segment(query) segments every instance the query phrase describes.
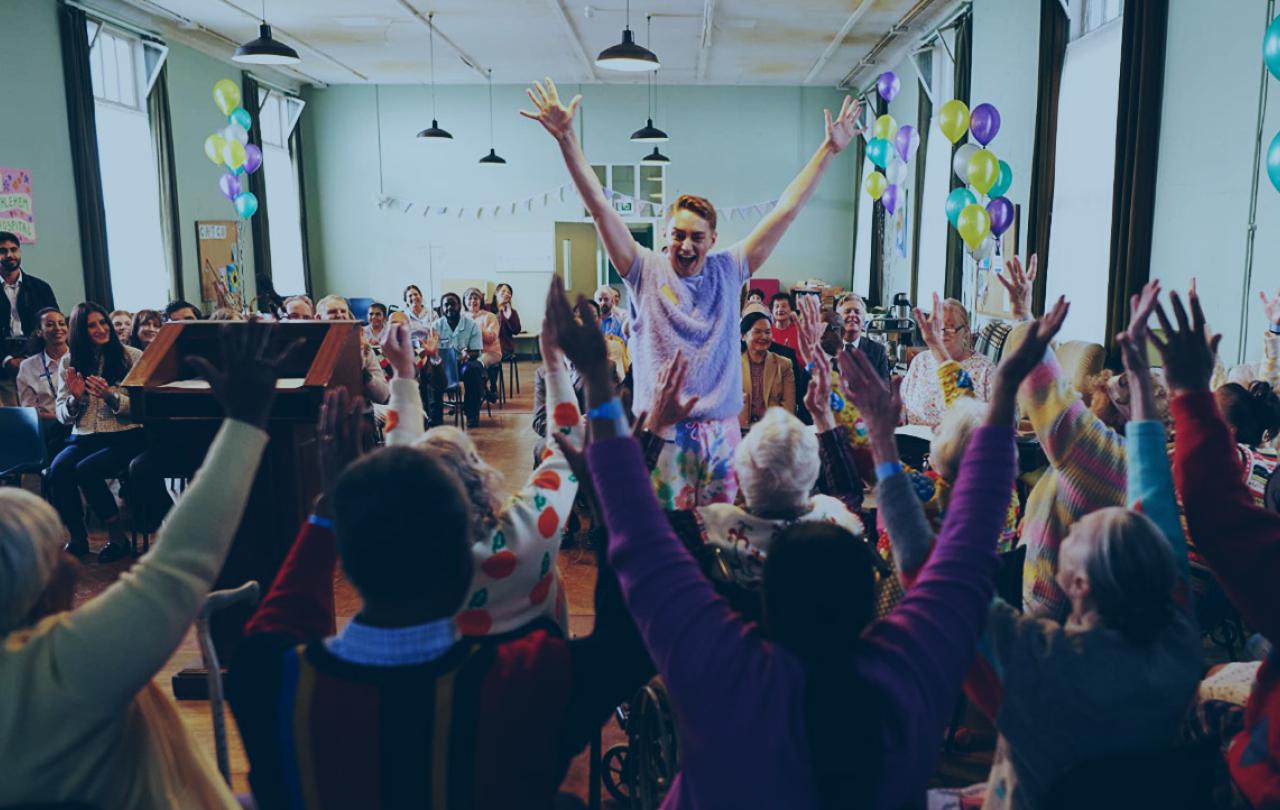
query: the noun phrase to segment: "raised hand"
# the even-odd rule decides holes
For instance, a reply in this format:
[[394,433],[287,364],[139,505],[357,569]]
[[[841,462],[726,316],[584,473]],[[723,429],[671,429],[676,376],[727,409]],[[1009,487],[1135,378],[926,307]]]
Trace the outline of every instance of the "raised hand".
[[689,369],[689,364],[682,352],[678,351],[676,355],[664,364],[657,375],[654,396],[650,412],[646,415],[645,428],[653,433],[660,433],[666,429],[688,419],[699,401],[698,395],[682,399],[681,395]]
[[826,329],[826,322],[823,320],[819,295],[800,295],[797,299],[797,315],[800,355],[801,362],[806,363],[824,354],[821,348],[821,339]]
[[1157,418],[1147,353],[1149,333],[1148,321],[1158,301],[1160,290],[1159,281],[1150,281],[1139,294],[1133,295],[1130,302],[1131,315],[1128,329],[1118,334],[1116,338],[1129,379],[1129,389],[1137,395],[1130,398],[1132,405],[1131,418],[1135,421]]
[[82,399],[86,393],[86,382],[84,378],[74,367],[68,366],[63,376],[69,394],[78,400]]
[[835,428],[835,421],[831,411],[831,370],[829,361],[825,354],[820,351],[813,356],[810,382],[804,396],[804,405],[812,417],[818,432],[826,432]]
[[422,349],[424,356],[431,358],[437,357],[439,353],[440,342],[441,340],[438,330],[432,329],[427,336],[422,342]]
[[1260,291],[1259,294],[1264,306],[1265,315],[1271,325],[1280,327],[1280,290],[1273,298],[1269,298],[1264,291]]
[[350,397],[346,388],[340,387],[326,390],[317,422],[317,458],[321,483],[321,494],[317,500],[314,512],[328,516],[333,491],[340,473],[363,453],[363,445],[361,439],[364,400],[360,397]]
[[609,378],[608,360],[604,336],[598,326],[591,307],[585,306],[586,298],[580,295],[578,310],[581,320],[576,319],[565,294],[560,276],[553,275],[547,294],[541,339],[544,346],[550,347],[551,351],[561,351],[577,368],[585,380],[598,373],[604,380]]
[[1162,306],[1157,303],[1154,310],[1164,332],[1163,339],[1151,334],[1150,339],[1162,356],[1166,379],[1173,395],[1189,391],[1208,389],[1215,363],[1216,351],[1222,335],[1209,335],[1197,293],[1193,289],[1189,295],[1191,314],[1190,320],[1178,294],[1171,291],[1170,298],[1178,328],[1173,328]]
[[901,377],[894,377],[888,384],[883,380],[862,352],[842,350],[837,356],[840,373],[840,383],[845,399],[855,405],[866,424],[873,443],[878,438],[888,438],[891,442],[902,412],[902,403],[900,393]]
[[931,316],[925,313],[917,307],[913,311],[923,339],[935,358],[941,363],[951,359],[945,345],[943,332],[944,322],[943,307],[936,291],[933,295],[933,307]]
[[1034,282],[1038,272],[1038,257],[1034,253],[1029,259],[1025,273],[1021,261],[1014,255],[1005,264],[1003,273],[997,273],[996,278],[1010,295],[1014,317],[1019,321],[1030,320],[1032,316],[1032,298]]
[[1021,382],[1043,359],[1054,336],[1058,333],[1071,307],[1061,295],[1050,311],[1035,321],[1027,331],[1026,337],[1014,350],[1005,354],[997,370],[997,380],[1015,390]]
[[520,115],[539,122],[552,136],[559,140],[569,137],[572,133],[573,118],[582,99],[581,95],[577,95],[572,99],[567,107],[560,101],[557,89],[553,81],[548,77],[545,85],[535,81],[532,88],[526,90],[536,109],[535,113],[520,109]]
[[397,323],[387,326],[387,333],[382,346],[382,352],[391,367],[396,378],[411,379],[415,376],[416,366],[412,340],[407,324]]
[[246,323],[221,326],[222,370],[204,358],[196,356],[187,357],[186,361],[210,384],[214,396],[222,406],[228,417],[260,428],[265,427],[276,393],[275,385],[280,373],[280,366],[304,341],[300,338],[288,345],[283,351],[273,354],[267,352],[272,329],[266,323]]
[[833,154],[837,154],[845,148],[855,137],[865,130],[857,125],[861,111],[861,103],[846,95],[838,116],[833,120],[830,111],[824,109],[826,132],[825,144]]

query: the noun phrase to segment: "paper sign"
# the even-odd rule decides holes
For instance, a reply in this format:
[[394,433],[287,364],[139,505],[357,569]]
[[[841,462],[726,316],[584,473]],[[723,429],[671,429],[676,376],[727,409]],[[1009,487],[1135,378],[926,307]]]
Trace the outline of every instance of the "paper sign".
[[236,260],[238,231],[236,221],[197,221],[197,247],[200,275],[202,300],[207,303],[215,302],[219,305],[232,305],[236,293],[242,289],[242,281],[239,276]]
[[29,170],[9,167],[0,167],[0,230],[8,231],[17,234],[22,244],[36,243],[36,235],[31,175]]

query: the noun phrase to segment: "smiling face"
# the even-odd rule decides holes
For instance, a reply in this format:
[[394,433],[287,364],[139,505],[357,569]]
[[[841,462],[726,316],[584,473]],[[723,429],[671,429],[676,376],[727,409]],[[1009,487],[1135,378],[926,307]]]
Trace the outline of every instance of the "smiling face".
[[479,313],[483,306],[483,298],[478,291],[473,291],[467,295],[466,300],[467,311],[473,315]]
[[779,328],[784,328],[790,325],[792,321],[792,311],[790,303],[786,298],[780,298],[773,301],[772,308],[773,321]]
[[109,343],[112,332],[111,325],[106,316],[96,311],[89,313],[87,320],[87,332],[94,346],[101,347]]
[[512,291],[510,287],[504,283],[498,285],[495,293],[497,302],[499,306],[505,306],[511,303],[512,299]]
[[843,299],[840,304],[838,310],[841,319],[842,339],[846,342],[857,340],[861,335],[866,322],[867,314],[865,304],[859,296],[851,295]]
[[411,287],[406,292],[405,297],[405,301],[412,311],[416,313],[422,309],[423,299],[421,292],[415,287]]
[[345,301],[341,300],[326,301],[320,313],[320,319],[327,321],[341,321],[354,320],[354,317]]
[[155,319],[148,319],[143,321],[138,327],[137,337],[144,347],[153,342],[160,329],[160,323]]
[[947,303],[943,308],[943,342],[950,357],[958,361],[964,361],[972,352],[972,344],[968,316],[962,308],[954,304]]
[[59,312],[50,312],[42,316],[40,323],[40,333],[46,345],[46,349],[61,349],[66,346],[69,332],[65,316]]
[[126,313],[117,313],[111,320],[112,326],[118,337],[122,343],[127,343],[132,331],[132,316]]
[[461,312],[460,300],[458,296],[451,294],[445,296],[441,302],[442,311],[451,326],[455,326],[459,320]]
[[767,352],[772,342],[771,327],[767,319],[761,318],[754,323],[745,336],[747,346],[749,351],[757,354]]
[[379,331],[384,327],[386,320],[385,311],[379,306],[371,306],[368,311],[368,318],[369,324],[374,331]]
[[668,247],[667,254],[674,272],[681,277],[691,277],[697,275],[703,268],[707,255],[715,244],[716,234],[704,218],[687,209],[678,209],[670,220],[668,232]]

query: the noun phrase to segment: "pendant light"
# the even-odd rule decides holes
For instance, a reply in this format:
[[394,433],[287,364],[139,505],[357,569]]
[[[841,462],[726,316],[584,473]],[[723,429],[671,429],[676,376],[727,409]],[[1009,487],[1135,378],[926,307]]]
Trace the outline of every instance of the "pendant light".
[[[634,142],[659,143],[669,141],[669,135],[653,125],[653,108],[654,78],[656,71],[649,74],[648,91],[649,116],[645,126],[631,134],[630,140]],[[651,15],[647,15],[647,41],[651,45]]]
[[270,25],[265,21],[265,0],[263,0],[259,37],[240,46],[234,53],[232,59],[238,63],[280,65],[295,64],[301,61],[296,50],[273,38]]
[[429,36],[429,54],[431,74],[431,88],[433,115],[431,126],[419,132],[416,136],[420,138],[452,139],[452,135],[446,130],[439,128],[436,116],[436,84],[434,70],[434,29],[433,22],[434,12],[428,14]]
[[659,152],[658,147],[655,146],[652,153],[644,157],[641,161],[641,165],[646,166],[654,166],[663,165],[669,163],[671,159]]
[[636,44],[629,26],[629,0],[626,2],[626,19],[621,43],[612,46],[600,52],[595,61],[596,66],[605,69],[634,72],[657,70],[660,66],[659,60],[653,52]]
[[493,146],[493,105],[492,82],[492,68],[487,70],[488,80],[489,107],[490,127],[490,138],[491,146],[488,154],[479,159],[479,164],[494,165],[506,164],[506,160],[497,155]]

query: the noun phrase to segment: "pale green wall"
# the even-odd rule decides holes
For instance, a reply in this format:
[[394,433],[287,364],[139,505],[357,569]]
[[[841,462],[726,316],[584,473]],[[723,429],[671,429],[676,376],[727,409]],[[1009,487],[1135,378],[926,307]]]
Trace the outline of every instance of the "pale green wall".
[[50,0],[5,0],[3,5],[4,47],[0,51],[0,72],[11,77],[4,95],[5,120],[0,129],[0,165],[31,169],[37,234],[37,243],[24,246],[24,268],[52,285],[61,305],[67,310],[82,298],[84,289],[74,180],[72,172],[64,80],[56,5]]
[[[553,222],[582,218],[580,202],[535,204],[534,211],[466,219],[376,208],[378,164],[374,87],[337,86],[309,92],[303,120],[307,145],[308,216],[313,282],[317,294],[371,295],[398,304],[401,289],[411,281],[427,287],[430,256],[436,257],[436,277],[478,277],[512,281],[522,312],[540,313],[544,274],[507,274],[495,265],[495,239],[502,234],[540,234],[553,241]],[[569,181],[555,142],[535,123],[519,117],[515,110],[529,106],[523,86],[505,85],[494,87],[498,151],[510,164],[495,169],[475,163],[488,149],[488,107],[483,86],[438,88],[438,118],[456,138],[449,143],[427,142],[414,137],[431,119],[428,91],[423,87],[383,86],[380,93],[385,193],[401,199],[474,206],[522,199]],[[838,110],[841,95],[826,89],[722,87],[662,87],[657,124],[673,136],[660,150],[670,157],[668,200],[682,192],[703,194],[722,207],[775,199],[823,139],[823,106]],[[850,155],[839,155],[815,196],[760,274],[789,281],[818,276],[846,286],[850,277],[853,162]],[[587,155],[596,163],[635,162],[652,147],[628,142],[629,133],[645,123],[644,86],[587,86],[582,107]],[[722,210],[718,242],[723,247],[744,236],[756,221],[729,220]],[[577,91],[573,86],[560,88],[566,97]]]

